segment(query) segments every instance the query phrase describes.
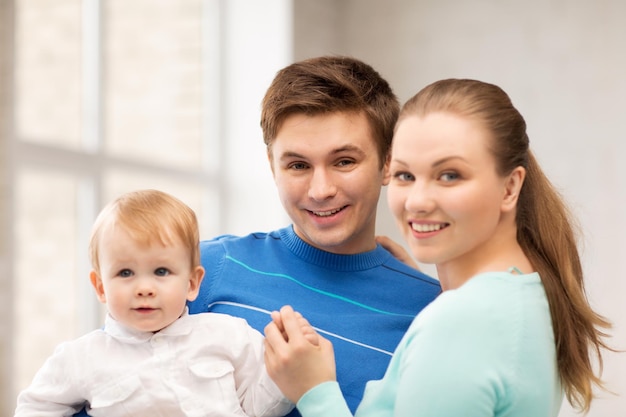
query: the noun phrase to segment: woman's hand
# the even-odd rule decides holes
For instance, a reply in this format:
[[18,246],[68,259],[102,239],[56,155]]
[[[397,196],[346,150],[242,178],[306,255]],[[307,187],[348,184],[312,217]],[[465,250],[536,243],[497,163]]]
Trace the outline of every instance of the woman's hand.
[[323,382],[336,380],[334,354],[331,342],[319,335],[300,314],[296,312],[289,306],[284,306],[279,312],[272,312],[272,321],[265,328],[265,362],[268,373],[287,398],[295,403],[310,389]]
[[420,270],[416,262],[405,249],[404,247],[386,236],[376,236],[376,240],[379,244],[390,252],[395,258],[409,266],[417,270]]

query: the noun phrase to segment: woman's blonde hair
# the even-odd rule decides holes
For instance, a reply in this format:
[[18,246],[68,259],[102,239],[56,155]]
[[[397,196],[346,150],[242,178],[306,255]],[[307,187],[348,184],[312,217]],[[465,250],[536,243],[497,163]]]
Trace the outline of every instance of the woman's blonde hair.
[[578,227],[563,200],[543,172],[530,149],[525,120],[502,89],[495,85],[469,79],[449,79],[436,82],[423,89],[403,106],[399,119],[413,115],[421,116],[434,112],[447,112],[479,121],[491,134],[490,150],[494,156],[499,175],[506,175],[519,166],[526,168],[526,177],[518,200],[516,219],[518,241],[534,267],[541,277],[549,303],[555,340],[559,375],[569,403],[587,412],[593,398],[592,385],[602,386],[602,380],[593,370],[592,355],[597,359],[600,373],[602,369],[601,349],[610,349],[602,338],[608,336],[604,330],[611,327],[609,321],[594,311],[589,304],[585,293],[583,275],[577,244]]

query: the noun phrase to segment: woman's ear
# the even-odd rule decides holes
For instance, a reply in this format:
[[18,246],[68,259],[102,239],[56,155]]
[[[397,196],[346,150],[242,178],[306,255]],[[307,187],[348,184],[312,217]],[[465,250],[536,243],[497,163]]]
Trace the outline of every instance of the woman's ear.
[[90,273],[90,279],[91,283],[95,290],[98,299],[101,303],[106,304],[106,296],[101,278],[99,274],[93,269]]
[[385,158],[385,162],[383,168],[383,180],[382,185],[385,186],[389,184],[391,179],[390,164],[391,156],[390,152]]
[[503,212],[510,212],[516,208],[518,199],[525,179],[526,172],[525,168],[518,166],[509,174],[505,180],[504,189],[504,194],[501,208]]
[[192,270],[190,276],[189,286],[187,298],[188,301],[193,301],[197,298],[202,280],[204,276],[205,272],[204,268],[202,266],[198,266]]

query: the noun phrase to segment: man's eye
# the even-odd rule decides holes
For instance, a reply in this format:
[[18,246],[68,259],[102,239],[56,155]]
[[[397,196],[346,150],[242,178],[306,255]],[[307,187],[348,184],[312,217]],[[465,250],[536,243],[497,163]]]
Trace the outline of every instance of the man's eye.
[[307,168],[307,165],[304,163],[298,162],[294,162],[289,165],[289,169],[298,170],[303,170]]
[[117,274],[121,277],[131,277],[133,274],[133,272],[129,269],[123,269]]
[[348,166],[354,164],[354,161],[349,159],[343,159],[338,162],[337,165],[343,167]]
[[170,272],[167,268],[161,267],[162,268],[157,268],[154,273],[158,276],[165,276],[169,275],[169,271]]

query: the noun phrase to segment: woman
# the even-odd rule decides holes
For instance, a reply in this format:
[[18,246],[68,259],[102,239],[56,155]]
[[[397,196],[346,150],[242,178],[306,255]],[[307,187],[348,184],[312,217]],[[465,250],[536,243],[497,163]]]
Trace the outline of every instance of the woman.
[[[357,416],[557,416],[563,396],[584,412],[590,408],[593,385],[602,385],[592,366],[591,356],[597,355],[601,367],[600,349],[607,348],[602,330],[611,327],[608,321],[593,311],[586,299],[573,222],[566,207],[538,165],[528,146],[525,121],[501,88],[477,80],[441,80],[426,87],[403,106],[394,134],[388,202],[412,253],[419,262],[435,264],[444,292],[417,316],[401,342],[382,380],[368,382]],[[286,306],[266,328],[266,363],[270,374],[305,417],[350,415],[335,381],[331,343],[320,336],[314,344],[301,335],[295,312]]]

